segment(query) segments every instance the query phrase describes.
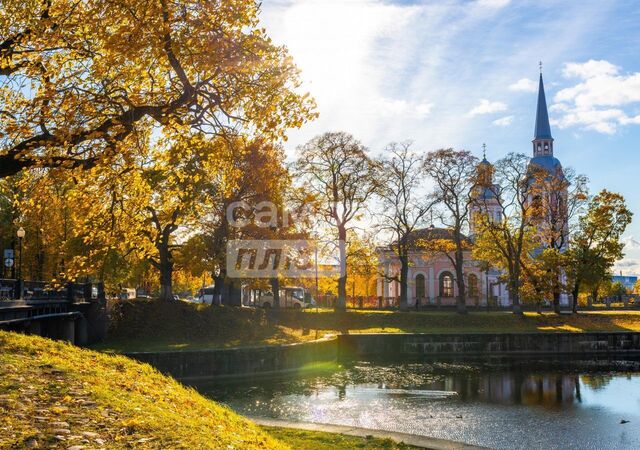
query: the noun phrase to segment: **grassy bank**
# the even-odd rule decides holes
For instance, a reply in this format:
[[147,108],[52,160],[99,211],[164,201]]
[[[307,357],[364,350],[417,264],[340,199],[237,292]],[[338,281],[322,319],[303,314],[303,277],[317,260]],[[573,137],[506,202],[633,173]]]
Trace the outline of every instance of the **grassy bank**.
[[388,440],[353,437],[319,432],[260,427],[147,366],[124,357],[107,355],[36,337],[0,331],[0,448],[67,448],[220,449],[297,449],[301,450],[350,449],[400,449],[409,447]]
[[348,435],[285,428],[269,427],[263,427],[263,429],[273,436],[289,444],[293,449],[306,450],[328,450],[347,449],[351,450],[355,449],[368,450],[404,450],[417,449],[418,447],[411,446],[401,443],[397,443],[390,439],[381,439],[369,437],[346,436]]
[[210,448],[285,449],[289,447],[273,438],[247,420],[203,397],[170,378],[163,376],[150,367],[120,356],[111,356],[36,337],[0,332],[0,448],[67,448],[82,444],[87,448]]
[[550,332],[557,331],[576,332],[599,331],[640,331],[640,311],[603,311],[583,312],[576,315],[566,315],[527,313],[520,318],[508,312],[473,312],[463,316],[450,312],[349,311],[338,315],[328,310],[295,311],[291,310],[270,311],[246,308],[218,308],[182,303],[139,302],[130,301],[116,303],[112,310],[112,322],[108,340],[95,348],[119,352],[210,348],[289,343],[316,339],[327,334],[380,332],[397,333],[402,332],[421,333],[472,332]]

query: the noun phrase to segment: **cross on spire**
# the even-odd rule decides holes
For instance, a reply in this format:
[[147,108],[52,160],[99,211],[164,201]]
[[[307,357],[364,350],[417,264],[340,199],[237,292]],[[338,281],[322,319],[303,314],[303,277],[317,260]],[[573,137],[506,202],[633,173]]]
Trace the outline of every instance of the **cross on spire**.
[[482,144],[483,152],[483,159],[486,159],[486,143],[484,143]]
[[540,74],[542,74],[542,69],[543,65],[542,61],[539,61],[539,66]]

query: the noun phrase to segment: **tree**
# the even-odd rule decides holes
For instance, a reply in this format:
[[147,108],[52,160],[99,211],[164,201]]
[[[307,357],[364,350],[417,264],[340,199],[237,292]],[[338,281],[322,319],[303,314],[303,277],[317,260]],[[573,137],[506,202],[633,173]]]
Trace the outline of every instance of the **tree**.
[[175,234],[181,228],[193,228],[194,223],[201,215],[205,203],[215,195],[217,188],[208,175],[219,171],[219,157],[224,142],[210,140],[201,135],[187,137],[179,136],[176,142],[169,142],[167,148],[158,147],[149,155],[148,162],[140,168],[139,180],[146,185],[147,194],[144,203],[139,203],[141,222],[138,230],[143,242],[138,239],[134,240],[152,266],[160,272],[160,300],[173,300],[172,284],[175,259],[174,251],[179,247]]
[[452,264],[456,273],[456,281],[458,292],[456,300],[458,313],[466,313],[466,296],[464,266],[464,255],[469,246],[463,234],[464,229],[468,229],[472,190],[474,186],[477,160],[469,151],[456,151],[452,149],[442,149],[428,154],[424,163],[425,172],[435,181],[435,198],[439,204],[443,206],[443,212],[440,216],[440,221],[452,231],[452,241],[446,240],[438,240],[434,243],[442,242],[441,248],[431,250],[438,250],[448,258]]
[[366,234],[359,236],[355,231],[349,232],[349,240],[347,252],[348,270],[348,276],[351,281],[351,293],[352,301],[355,301],[355,295],[368,297],[373,292],[375,292],[375,287],[371,290],[371,282],[375,280],[378,268],[378,261],[372,234]]
[[529,199],[533,212],[531,216],[542,246],[536,256],[540,259],[539,265],[546,268],[546,276],[537,278],[541,283],[549,288],[549,293],[552,299],[555,313],[560,313],[560,298],[562,293],[566,292],[568,283],[566,270],[569,263],[567,252],[571,232],[575,227],[575,219],[582,210],[588,197],[587,180],[585,176],[575,174],[573,170],[569,169],[562,170],[559,166],[555,169],[547,169],[530,164],[528,169]]
[[623,257],[624,243],[621,242],[621,238],[626,228],[631,222],[633,214],[626,206],[623,196],[606,190],[603,190],[589,201],[586,213],[579,220],[577,231],[573,237],[570,250],[571,264],[572,293],[574,298],[573,311],[577,311],[577,298],[583,284],[597,287],[609,274],[614,263]]
[[[495,164],[494,178],[495,184],[489,187],[498,203],[501,213],[499,220],[487,214],[474,214],[476,237],[473,254],[475,258],[485,261],[490,265],[504,270],[514,314],[522,314],[521,303],[522,283],[525,278],[535,281],[539,278],[532,263],[534,252],[539,246],[539,238],[533,225],[533,208],[529,201],[532,184],[526,182],[529,159],[526,155],[511,153]],[[481,211],[487,210],[487,201],[484,196],[474,197],[474,205]]]
[[386,150],[391,156],[380,161],[380,177],[383,181],[378,191],[378,195],[381,200],[379,214],[381,230],[391,234],[393,241],[390,246],[399,259],[401,267],[398,279],[400,286],[400,309],[404,310],[408,309],[408,274],[410,262],[409,255],[411,248],[416,243],[411,240],[412,232],[423,223],[426,216],[434,203],[418,192],[423,184],[424,175],[423,171],[424,159],[420,156],[410,152],[410,143],[393,143],[387,146]]
[[[287,220],[283,215],[286,191],[291,182],[291,178],[284,164],[284,152],[282,148],[266,140],[237,138],[231,140],[227,140],[222,152],[218,155],[219,171],[210,175],[215,177],[218,189],[213,197],[208,200],[200,221],[201,228],[198,234],[191,237],[193,244],[202,250],[198,253],[212,274],[216,299],[220,299],[224,304],[237,303],[238,295],[238,282],[228,277],[226,272],[227,242],[236,239],[273,239],[286,228],[283,223]],[[261,223],[261,216],[272,222]]]
[[215,135],[237,126],[250,127],[260,134],[274,138],[283,137],[286,128],[297,127],[313,116],[313,100],[296,92],[300,85],[296,70],[285,48],[273,45],[259,22],[259,3],[253,0],[236,0],[219,2],[151,0],[114,1],[104,0],[72,1],[8,0],[3,3],[3,9],[12,13],[0,15],[0,90],[2,94],[0,102],[0,178],[34,167],[89,168],[128,155],[140,137],[173,123],[185,124],[198,131]]
[[318,205],[317,214],[326,224],[335,229],[339,247],[340,277],[338,281],[338,299],[336,303],[336,310],[346,310],[347,256],[347,234],[380,184],[376,178],[376,163],[369,158],[365,147],[351,135],[343,132],[328,132],[313,139],[298,149],[299,156],[295,164],[295,171],[298,179],[316,199]]

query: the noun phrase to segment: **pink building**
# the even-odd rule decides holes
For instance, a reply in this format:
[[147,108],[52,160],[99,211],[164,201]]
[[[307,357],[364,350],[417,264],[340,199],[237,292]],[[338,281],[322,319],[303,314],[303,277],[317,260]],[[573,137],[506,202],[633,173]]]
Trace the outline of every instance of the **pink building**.
[[[411,240],[415,244],[414,251],[410,251],[409,284],[408,305],[415,308],[417,301],[420,306],[433,305],[455,305],[458,291],[453,267],[447,256],[443,254],[431,254],[419,248],[416,243],[421,240],[438,239],[451,239],[451,233],[448,229],[431,227],[423,229],[415,230],[412,234]],[[464,268],[467,297],[466,301],[467,305],[487,306],[487,298],[492,306],[509,306],[508,294],[504,285],[498,281],[499,272],[491,269],[487,272],[481,270],[479,263],[471,259],[471,252],[467,251],[465,255],[465,264]],[[389,247],[378,247],[379,271],[384,275],[379,277],[377,285],[377,295],[386,298],[395,298],[400,296],[400,282],[389,279],[399,274],[400,268],[400,262],[395,252]]]
[[[417,242],[432,239],[451,239],[451,231],[443,228],[432,227],[415,230],[409,240],[414,244],[410,254],[408,306],[425,305],[455,305],[458,290],[453,266],[446,254],[431,254],[421,249]],[[493,269],[486,271],[481,270],[480,263],[472,259],[471,252],[466,251],[464,273],[467,296],[466,305],[487,305],[487,301],[496,306],[511,306],[506,285],[499,281],[500,272]],[[544,169],[552,178],[565,179],[559,159],[555,158],[542,77],[540,76],[533,145],[533,155],[528,166]],[[494,194],[499,191],[492,182],[493,167],[484,157],[477,167],[480,184],[472,194],[483,201],[470,210],[470,237],[464,237],[473,243],[473,215],[482,212],[487,214],[494,220],[501,220],[503,212]],[[378,247],[379,269],[380,276],[377,283],[377,295],[386,298],[396,298],[400,296],[400,283],[390,278],[397,277],[400,271],[400,261],[391,246]],[[550,192],[546,195],[567,199],[566,186],[559,192]],[[568,296],[562,293],[561,304],[568,305]],[[568,234],[562,246],[564,250],[568,241]],[[566,219],[563,223],[563,228],[568,229]]]

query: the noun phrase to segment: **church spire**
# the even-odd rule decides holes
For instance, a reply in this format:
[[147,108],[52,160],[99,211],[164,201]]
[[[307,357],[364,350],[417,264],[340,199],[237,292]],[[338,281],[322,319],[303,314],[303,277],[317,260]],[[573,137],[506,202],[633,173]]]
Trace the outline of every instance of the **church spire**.
[[546,99],[544,88],[542,73],[540,73],[539,82],[539,86],[536,117],[534,139],[552,139],[547,108]]
[[542,73],[540,73],[536,117],[533,144],[534,157],[536,156],[553,155],[553,139],[551,134],[546,99],[544,88]]

